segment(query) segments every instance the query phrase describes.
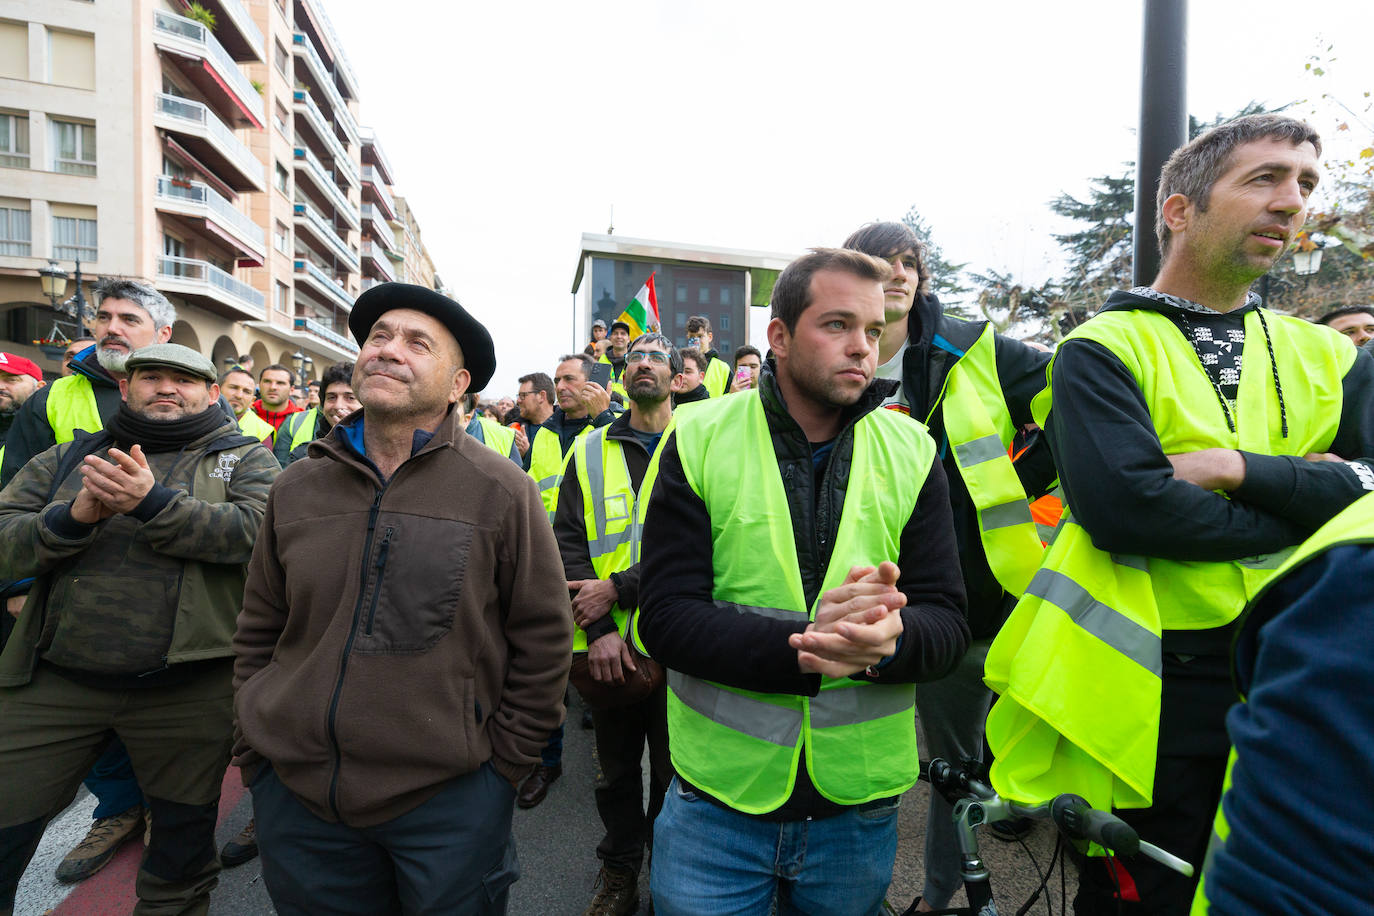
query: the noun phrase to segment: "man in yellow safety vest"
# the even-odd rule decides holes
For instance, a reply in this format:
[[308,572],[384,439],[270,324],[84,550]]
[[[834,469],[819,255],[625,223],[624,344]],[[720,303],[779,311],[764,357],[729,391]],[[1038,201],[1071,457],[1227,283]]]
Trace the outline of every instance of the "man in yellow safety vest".
[[945,676],[965,652],[968,634],[947,486],[934,443],[919,421],[879,407],[896,383],[874,378],[889,267],[880,260],[850,249],[818,249],[787,266],[774,287],[768,339],[774,357],[764,367],[760,386],[685,410],[656,456],[658,471],[645,522],[637,638],[668,671],[667,713],[675,777],[656,823],[652,887],[654,910],[663,916],[791,911],[857,915],[876,913],[892,877],[898,797],[915,783],[918,770],[913,683]]
[[[1374,454],[1374,362],[1333,330],[1267,310],[1251,288],[1300,233],[1319,174],[1320,140],[1308,125],[1283,116],[1253,115],[1222,124],[1174,152],[1162,171],[1156,227],[1163,263],[1151,286],[1112,293],[1102,310],[1068,337],[1052,360],[1049,389],[1035,407],[1057,463],[1067,513],[1041,567],[989,652],[985,675],[999,697],[988,719],[993,785],[1005,798],[1035,802],[1071,790],[1099,807],[1114,806],[1141,836],[1196,864],[1206,848],[1229,751],[1223,720],[1232,699],[1228,659],[1237,617],[1293,547],[1374,485],[1374,471],[1364,458]],[[1148,861],[1095,857],[1083,861],[1076,913],[1185,913],[1197,882]]]

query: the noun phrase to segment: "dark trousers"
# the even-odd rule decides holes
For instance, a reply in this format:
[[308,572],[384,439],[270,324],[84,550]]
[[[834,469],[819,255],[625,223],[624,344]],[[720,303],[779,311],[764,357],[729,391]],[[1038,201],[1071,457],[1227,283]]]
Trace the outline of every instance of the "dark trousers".
[[488,764],[449,782],[437,795],[410,811],[378,826],[360,828],[324,821],[308,810],[266,765],[251,785],[264,882],[279,916],[346,916],[365,916],[443,914],[450,916],[498,916],[505,913],[510,887],[520,875],[511,828],[515,789]]
[[[1112,812],[1136,830],[1141,838],[1195,865],[1200,874],[1221,793],[1227,757],[1159,757],[1154,782],[1153,806],[1147,809],[1119,810]],[[1073,906],[1077,916],[1139,916],[1189,913],[1198,878],[1187,878],[1139,854],[1131,859],[1079,858],[1080,887]],[[1130,901],[1130,892],[1118,905],[1117,890],[1133,884],[1139,902]]]
[[218,799],[232,744],[232,666],[227,659],[174,686],[121,690],[100,689],[77,684],[40,665],[28,685],[0,689],[0,911],[13,904],[16,887],[49,821],[72,801],[82,778],[116,735],[124,742],[139,782],[145,789],[153,820],[151,840],[136,879],[137,914],[206,913],[219,869],[213,841]]
[[[652,847],[652,826],[663,804],[664,794],[674,774],[669,755],[666,713],[666,686],[662,687],[637,704],[607,710],[591,709],[601,773],[595,791],[596,804],[606,832],[597,849],[597,855],[606,865],[638,873],[642,865],[645,847]],[[645,807],[641,761],[646,740],[649,748],[650,778],[647,813]]]

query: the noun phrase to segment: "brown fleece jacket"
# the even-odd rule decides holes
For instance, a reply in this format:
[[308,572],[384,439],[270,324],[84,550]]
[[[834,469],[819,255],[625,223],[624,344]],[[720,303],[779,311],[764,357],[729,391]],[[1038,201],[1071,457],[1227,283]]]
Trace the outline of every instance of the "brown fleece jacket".
[[317,816],[362,828],[388,821],[422,804],[452,778],[475,770],[487,761],[513,783],[527,772],[564,712],[562,699],[571,658],[572,616],[559,553],[535,484],[519,468],[463,432],[452,411],[433,437],[386,481],[343,438],[344,429],[364,420],[361,410],[309,447],[309,459],[292,463],[272,489],[251,563],[235,640],[236,762],[249,782],[265,757],[288,788]]

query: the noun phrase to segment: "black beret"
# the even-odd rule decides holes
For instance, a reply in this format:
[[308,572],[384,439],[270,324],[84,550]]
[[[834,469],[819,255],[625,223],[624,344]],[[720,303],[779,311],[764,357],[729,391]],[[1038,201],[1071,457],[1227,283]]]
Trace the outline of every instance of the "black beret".
[[349,317],[349,328],[360,345],[365,341],[377,319],[385,312],[395,309],[412,309],[432,316],[450,331],[461,349],[465,367],[472,376],[468,391],[479,392],[485,388],[494,373],[496,366],[493,341],[487,329],[457,302],[432,289],[418,285],[391,282],[379,284],[365,291],[357,298]]

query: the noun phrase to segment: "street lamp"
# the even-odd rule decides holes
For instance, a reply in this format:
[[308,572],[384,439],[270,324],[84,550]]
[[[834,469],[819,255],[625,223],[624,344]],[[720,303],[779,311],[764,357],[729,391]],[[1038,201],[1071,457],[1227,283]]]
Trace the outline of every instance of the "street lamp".
[[1318,272],[1322,259],[1322,249],[1325,243],[1317,242],[1313,248],[1305,251],[1300,249],[1294,252],[1293,258],[1294,264],[1294,271],[1297,275],[1308,277]]
[[296,364],[297,374],[304,388],[305,379],[308,368],[313,365],[313,359],[307,355],[300,349],[291,355]]
[[75,294],[70,298],[62,302],[62,297],[66,292],[67,273],[61,269],[56,260],[50,260],[48,266],[39,270],[41,289],[50,300],[52,308],[57,312],[81,322],[88,322],[94,318],[93,311],[85,299],[82,290],[83,283],[79,259],[75,263]]

